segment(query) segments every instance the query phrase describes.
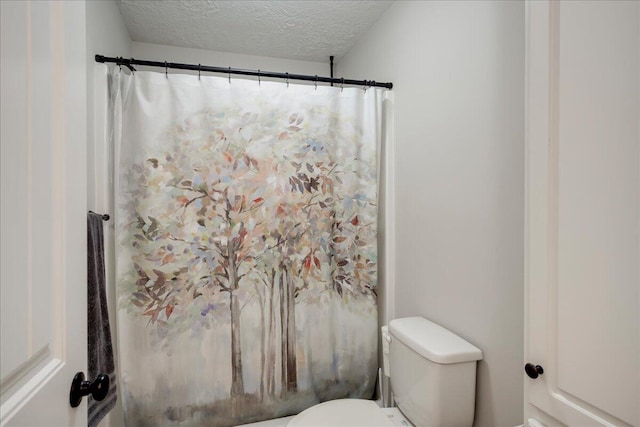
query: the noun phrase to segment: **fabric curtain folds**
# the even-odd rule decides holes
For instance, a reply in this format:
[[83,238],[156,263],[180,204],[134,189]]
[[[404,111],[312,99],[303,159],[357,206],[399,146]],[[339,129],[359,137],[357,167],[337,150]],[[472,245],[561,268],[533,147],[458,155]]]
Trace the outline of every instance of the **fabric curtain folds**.
[[296,413],[320,401],[344,397],[370,398],[377,376],[377,195],[382,102],[386,91],[379,89],[323,87],[211,77],[144,72],[129,75],[115,67],[110,70],[110,94],[115,151],[118,321],[121,389],[127,425],[231,426]]

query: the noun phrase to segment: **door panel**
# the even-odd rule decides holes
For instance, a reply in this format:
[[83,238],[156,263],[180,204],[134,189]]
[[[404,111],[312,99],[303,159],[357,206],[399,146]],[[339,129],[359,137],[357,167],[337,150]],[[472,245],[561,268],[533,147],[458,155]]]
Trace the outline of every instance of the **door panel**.
[[[639,368],[638,337],[638,134],[638,20],[627,16],[637,16],[637,4],[629,3],[604,5],[588,2],[569,2],[560,6],[558,113],[558,237],[557,269],[558,311],[558,385],[559,389],[631,424],[638,424],[638,388]],[[613,394],[604,390],[617,390]]]
[[526,361],[542,365],[545,372],[538,379],[525,381],[525,416],[541,419],[547,425],[640,425],[640,145],[639,141],[640,93],[640,3],[619,1],[594,2],[529,2],[527,13],[528,36],[527,45],[528,70],[527,97],[527,320]]
[[2,1],[0,5],[0,62],[1,66],[0,153],[1,194],[0,215],[0,425],[61,426],[86,425],[86,405],[74,410],[69,407],[69,387],[74,373],[86,369],[86,138],[85,16],[84,2]]

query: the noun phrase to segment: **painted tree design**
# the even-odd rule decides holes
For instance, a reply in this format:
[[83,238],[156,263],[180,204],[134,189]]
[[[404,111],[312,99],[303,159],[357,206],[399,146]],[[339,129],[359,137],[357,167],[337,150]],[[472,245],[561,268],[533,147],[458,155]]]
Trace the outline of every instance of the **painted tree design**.
[[[129,180],[135,182],[129,207],[130,231],[124,242],[137,251],[132,261],[133,280],[128,285],[128,307],[155,326],[161,339],[215,324],[229,324],[231,340],[231,397],[244,396],[241,309],[250,299],[257,298],[262,318],[259,398],[296,392],[298,385],[295,304],[302,295],[318,302],[328,291],[345,298],[375,297],[376,263],[375,191],[358,192],[362,181],[376,181],[375,171],[356,156],[341,159],[336,145],[353,143],[340,140],[337,130],[307,123],[301,114],[267,114],[261,117],[253,113],[203,111],[176,127],[169,135],[171,143],[164,151],[153,153],[132,169]],[[280,382],[276,377],[277,368],[280,372]]]

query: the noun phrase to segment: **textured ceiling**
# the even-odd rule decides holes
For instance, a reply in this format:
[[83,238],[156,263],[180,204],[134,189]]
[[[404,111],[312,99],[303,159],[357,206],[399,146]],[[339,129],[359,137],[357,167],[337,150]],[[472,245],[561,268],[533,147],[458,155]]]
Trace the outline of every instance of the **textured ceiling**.
[[264,1],[228,0],[224,1],[202,0],[117,0],[120,11],[133,41],[282,58],[322,62],[327,62],[330,55],[335,55],[337,60],[347,53],[359,38],[383,13],[393,1]]

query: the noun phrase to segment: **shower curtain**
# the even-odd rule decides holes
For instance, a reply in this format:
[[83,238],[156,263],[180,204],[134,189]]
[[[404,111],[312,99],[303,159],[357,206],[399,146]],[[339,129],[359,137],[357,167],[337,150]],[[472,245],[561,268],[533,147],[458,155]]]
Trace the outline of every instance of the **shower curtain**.
[[109,73],[115,164],[118,320],[121,391],[127,426],[229,426],[293,414],[319,402],[337,398],[371,398],[377,374],[377,189],[383,89],[323,87],[188,75],[140,72],[130,75],[115,67]]

